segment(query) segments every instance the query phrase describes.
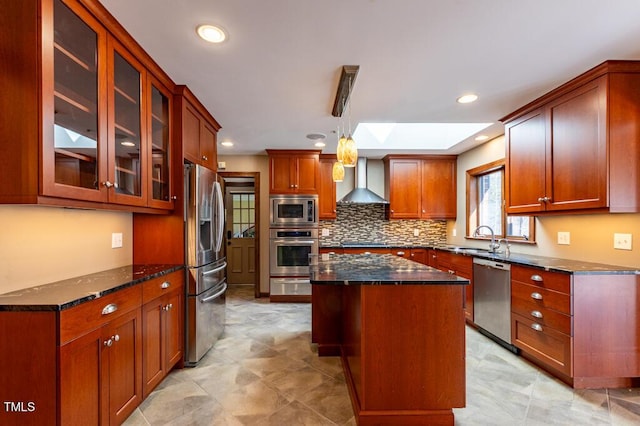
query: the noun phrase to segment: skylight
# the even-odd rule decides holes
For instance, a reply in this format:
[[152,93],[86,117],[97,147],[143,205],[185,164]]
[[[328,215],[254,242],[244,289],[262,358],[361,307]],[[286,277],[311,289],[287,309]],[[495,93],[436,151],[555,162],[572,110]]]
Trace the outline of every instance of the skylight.
[[359,123],[353,135],[359,149],[414,150],[446,150],[490,126],[493,123]]

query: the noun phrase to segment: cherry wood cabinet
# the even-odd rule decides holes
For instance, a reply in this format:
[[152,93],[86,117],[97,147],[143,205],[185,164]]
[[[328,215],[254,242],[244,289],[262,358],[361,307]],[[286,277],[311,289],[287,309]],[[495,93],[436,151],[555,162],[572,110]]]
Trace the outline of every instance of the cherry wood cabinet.
[[505,123],[506,147],[506,170],[505,195],[507,212],[511,214],[538,214],[579,211],[640,212],[640,127],[632,124],[640,122],[640,109],[632,106],[640,105],[640,61],[607,61],[500,120]]
[[144,283],[143,288],[142,324],[143,328],[143,397],[147,396],[164,378],[175,365],[182,362],[183,353],[184,295],[184,271],[176,271],[164,277],[157,278]]
[[176,109],[177,113],[176,118],[176,127],[180,133],[179,136],[183,149],[183,155],[185,159],[195,164],[199,164],[215,171],[217,170],[217,133],[221,127],[220,125],[187,87],[179,84],[176,88]]
[[152,115],[151,106],[153,95],[148,81],[154,78],[169,103],[174,84],[168,77],[98,2],[71,0],[42,0],[29,2],[2,1],[6,22],[0,28],[2,38],[12,41],[10,52],[4,50],[1,55],[12,60],[2,61],[0,73],[16,77],[1,80],[0,87],[3,93],[0,108],[3,117],[3,137],[20,143],[3,144],[0,168],[0,203],[40,204],[136,211],[162,212],[172,208],[170,197],[163,197],[163,204],[154,204],[152,196]]
[[319,185],[320,179],[319,150],[267,150],[269,157],[270,181],[270,193],[275,194],[318,194]]
[[521,350],[521,355],[540,366],[575,388],[629,387],[637,386],[640,375],[640,337],[637,332],[637,293],[640,286],[640,277],[632,274],[587,274],[554,272],[518,265],[512,265],[511,272],[512,298],[512,343]]
[[333,164],[337,161],[335,155],[321,154],[319,157],[319,166],[320,178],[318,184],[318,188],[319,220],[329,220],[336,219],[336,184],[333,180],[332,174],[333,170]]
[[452,219],[456,217],[456,156],[424,156],[420,157],[393,155],[389,155],[384,158],[385,166],[385,194],[389,201],[389,219]]
[[470,256],[463,255],[441,250],[431,250],[431,257],[429,265],[436,268],[454,275],[460,276],[469,280],[469,285],[465,287],[465,317],[468,322],[473,322],[474,293],[473,276],[473,258]]

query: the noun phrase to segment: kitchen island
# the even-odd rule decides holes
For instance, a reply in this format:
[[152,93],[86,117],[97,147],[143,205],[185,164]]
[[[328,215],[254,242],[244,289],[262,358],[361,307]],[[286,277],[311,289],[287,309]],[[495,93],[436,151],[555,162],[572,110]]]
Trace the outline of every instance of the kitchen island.
[[355,415],[359,425],[409,425],[413,424],[454,425],[453,408],[465,407],[465,341],[464,290],[467,280],[397,256],[372,254],[354,255],[322,256],[317,265],[310,266],[310,279],[312,286],[312,342],[317,343],[319,356],[341,356],[344,371]]

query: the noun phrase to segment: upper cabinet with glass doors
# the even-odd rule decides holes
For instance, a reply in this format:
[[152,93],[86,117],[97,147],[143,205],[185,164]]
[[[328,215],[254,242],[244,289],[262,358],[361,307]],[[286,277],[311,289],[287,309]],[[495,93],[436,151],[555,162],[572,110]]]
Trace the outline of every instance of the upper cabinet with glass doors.
[[85,207],[128,209],[134,211],[145,211],[150,208],[168,210],[173,208],[171,180],[171,144],[170,117],[173,83],[135,42],[126,35],[107,11],[97,1],[47,0],[23,2],[0,0],[0,4],[11,22],[0,28],[2,39],[15,41],[8,50],[8,44],[2,44],[0,56],[7,59],[0,66],[2,74],[11,77],[0,82],[3,98],[0,102],[0,112],[9,119],[3,127],[3,139],[15,142],[3,144],[0,177],[0,203],[33,203]]

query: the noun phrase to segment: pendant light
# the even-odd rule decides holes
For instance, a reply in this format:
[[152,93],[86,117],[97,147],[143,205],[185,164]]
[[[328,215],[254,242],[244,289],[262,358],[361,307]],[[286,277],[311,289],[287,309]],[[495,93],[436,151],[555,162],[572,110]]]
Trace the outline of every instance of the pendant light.
[[[342,162],[345,167],[355,167],[357,160],[358,156],[356,143],[352,137],[351,126],[351,99],[349,99],[349,109],[348,113],[349,131],[349,135],[344,143],[344,148],[342,152]],[[349,77],[349,93],[351,93],[351,83],[352,79]]]
[[[332,180],[335,182],[343,182],[345,173],[343,162],[342,164],[342,156],[344,149],[344,143],[346,139],[343,132],[342,136],[339,137],[337,148],[337,161],[333,163],[332,174]],[[338,124],[338,129],[336,134],[340,135],[340,120]]]

